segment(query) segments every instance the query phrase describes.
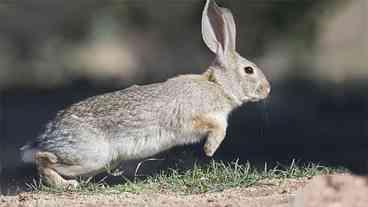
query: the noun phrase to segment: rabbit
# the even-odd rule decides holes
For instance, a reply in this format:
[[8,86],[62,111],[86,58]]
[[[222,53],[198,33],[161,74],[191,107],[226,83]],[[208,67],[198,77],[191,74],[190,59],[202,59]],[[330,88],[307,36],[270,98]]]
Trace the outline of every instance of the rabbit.
[[76,177],[93,176],[99,173],[118,166],[121,161],[148,157],[178,145],[186,145],[199,142],[204,139],[203,149],[206,156],[212,157],[225,137],[226,133],[228,115],[236,108],[247,102],[255,102],[266,98],[270,92],[270,85],[262,71],[253,63],[239,55],[236,51],[236,29],[234,19],[230,10],[218,6],[214,0],[207,0],[202,15],[202,33],[203,39],[208,48],[215,54],[215,59],[203,74],[178,75],[163,82],[140,86],[134,85],[126,89],[91,97],[70,106],[56,114],[55,118],[46,125],[45,130],[33,143],[27,144],[20,149],[23,162],[36,164],[40,177],[49,185],[57,187],[79,186]]

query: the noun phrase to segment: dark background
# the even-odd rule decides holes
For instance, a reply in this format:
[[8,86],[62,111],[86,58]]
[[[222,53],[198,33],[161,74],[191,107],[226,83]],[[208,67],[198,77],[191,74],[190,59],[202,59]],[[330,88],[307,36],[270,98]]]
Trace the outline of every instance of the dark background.
[[[17,191],[36,175],[34,168],[21,163],[18,148],[32,140],[42,131],[44,124],[54,116],[57,111],[71,104],[90,96],[125,88],[132,84],[145,84],[164,80],[178,74],[204,72],[213,57],[202,41],[200,33],[200,20],[204,1],[190,0],[146,0],[94,1],[80,0],[71,2],[34,0],[30,1],[0,1],[0,186],[3,193]],[[248,161],[261,166],[266,162],[271,165],[279,163],[287,165],[295,158],[300,164],[314,162],[329,166],[343,166],[360,173],[366,172],[367,141],[366,116],[368,100],[368,59],[368,3],[364,0],[339,1],[335,0],[236,0],[222,1],[218,0],[219,4],[232,9],[238,26],[238,49],[241,54],[260,66],[272,84],[271,96],[264,102],[247,104],[234,112],[230,117],[227,137],[213,159],[228,161],[238,159],[242,162]],[[194,160],[205,160],[200,144],[192,146],[179,147],[156,156],[165,159],[144,169],[147,174],[153,169],[162,169],[173,163],[180,168]],[[124,166],[130,173],[136,166],[134,162]]]

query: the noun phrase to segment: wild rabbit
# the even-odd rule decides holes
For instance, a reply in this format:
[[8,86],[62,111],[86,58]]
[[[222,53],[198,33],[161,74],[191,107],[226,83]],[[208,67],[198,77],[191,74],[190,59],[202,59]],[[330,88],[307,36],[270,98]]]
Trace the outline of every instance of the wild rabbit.
[[270,86],[263,73],[256,65],[242,57],[236,51],[236,29],[232,13],[228,9],[219,7],[214,0],[207,0],[202,15],[202,32],[203,40],[211,51],[216,54],[216,58],[203,74],[195,75],[183,75],[169,79],[164,82],[141,86],[133,86],[126,89],[89,98],[73,105],[59,112],[53,120],[46,126],[46,130],[38,137],[36,141],[21,148],[22,161],[35,163],[41,176],[49,185],[58,187],[77,186],[78,182],[70,178],[95,175],[106,170],[106,166],[117,166],[120,161],[147,157],[168,149],[174,146],[195,143],[205,138],[204,151],[207,156],[213,155],[225,137],[227,125],[227,117],[232,110],[249,101],[256,101],[266,98],[270,91]]

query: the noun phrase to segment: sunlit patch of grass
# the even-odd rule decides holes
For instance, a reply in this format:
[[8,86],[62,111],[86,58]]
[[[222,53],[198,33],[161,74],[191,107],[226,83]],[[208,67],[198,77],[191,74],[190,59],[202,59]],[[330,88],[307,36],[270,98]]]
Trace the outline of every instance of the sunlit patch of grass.
[[[191,169],[182,172],[175,169],[171,169],[163,171],[156,175],[142,178],[138,178],[128,179],[122,176],[122,183],[110,186],[106,184],[103,180],[99,182],[81,181],[81,185],[74,189],[66,189],[68,191],[82,193],[118,193],[127,192],[136,193],[148,191],[159,192],[174,192],[187,194],[211,192],[221,191],[225,189],[236,187],[246,187],[256,185],[261,181],[267,179],[275,179],[281,181],[285,179],[296,178],[309,178],[318,175],[328,174],[345,171],[342,169],[331,168],[316,164],[310,164],[302,166],[298,166],[294,160],[290,165],[286,166],[279,165],[275,167],[269,168],[267,162],[262,169],[256,168],[249,163],[241,164],[237,161],[229,163],[213,160],[209,163],[200,165],[195,164]],[[65,189],[58,189],[48,187],[39,182],[35,182],[29,185],[32,191],[41,192],[49,192],[54,193],[65,192]]]

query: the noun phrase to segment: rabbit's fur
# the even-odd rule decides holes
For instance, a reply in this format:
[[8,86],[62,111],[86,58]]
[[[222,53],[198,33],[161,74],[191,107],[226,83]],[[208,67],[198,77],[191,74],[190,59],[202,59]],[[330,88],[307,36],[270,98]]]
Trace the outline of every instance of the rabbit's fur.
[[56,117],[47,126],[45,131],[36,141],[21,148],[23,161],[36,163],[40,174],[47,183],[54,186],[76,186],[78,182],[64,179],[80,176],[92,176],[107,169],[118,165],[120,161],[147,157],[175,146],[199,142],[202,138],[206,139],[204,146],[204,151],[207,156],[212,156],[220,145],[226,133],[228,115],[235,108],[248,101],[255,101],[266,98],[270,91],[270,86],[260,69],[256,65],[241,57],[235,50],[235,25],[231,12],[224,8],[218,7],[213,0],[207,0],[202,17],[202,32],[204,41],[211,51],[216,54],[216,58],[204,74],[196,75],[182,75],[168,80],[164,82],[141,86],[133,86],[126,89],[89,98],[73,105],[58,113]]

